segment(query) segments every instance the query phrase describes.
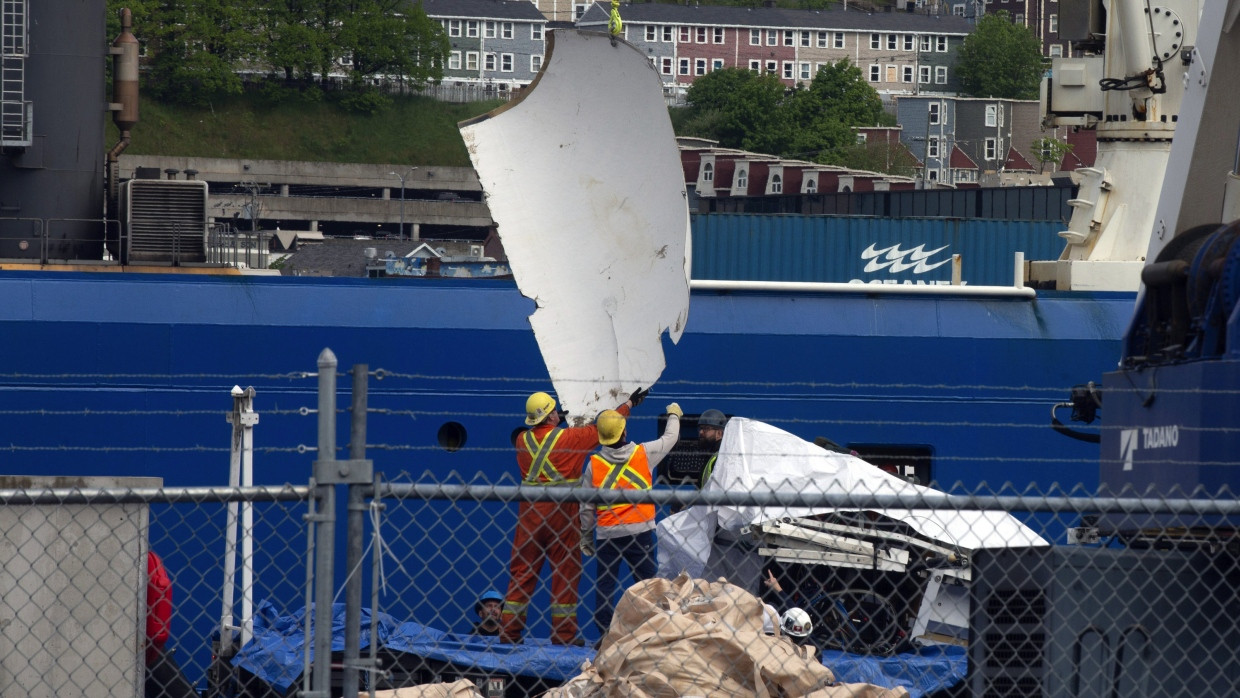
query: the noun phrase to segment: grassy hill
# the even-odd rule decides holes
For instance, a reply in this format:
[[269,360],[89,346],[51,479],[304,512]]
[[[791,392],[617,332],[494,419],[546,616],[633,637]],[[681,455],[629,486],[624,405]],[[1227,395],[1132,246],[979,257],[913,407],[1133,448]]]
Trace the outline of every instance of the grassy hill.
[[[460,121],[486,112],[502,104],[499,100],[455,105],[415,96],[395,97],[393,105],[375,114],[360,114],[344,110],[330,100],[308,100],[295,97],[274,101],[260,94],[248,94],[203,108],[163,104],[146,99],[141,105],[139,124],[134,128],[128,154],[368,163],[413,163],[442,166],[471,166],[456,124]],[[118,139],[116,128],[108,119],[108,142]]]

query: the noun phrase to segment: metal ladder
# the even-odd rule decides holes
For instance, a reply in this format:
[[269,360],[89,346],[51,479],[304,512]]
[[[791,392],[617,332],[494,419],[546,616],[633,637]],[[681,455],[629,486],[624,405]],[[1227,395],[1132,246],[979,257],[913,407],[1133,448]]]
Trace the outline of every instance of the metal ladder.
[[25,63],[27,55],[27,0],[0,0],[0,74],[0,147],[25,147],[31,145],[31,129],[32,107],[25,99]]

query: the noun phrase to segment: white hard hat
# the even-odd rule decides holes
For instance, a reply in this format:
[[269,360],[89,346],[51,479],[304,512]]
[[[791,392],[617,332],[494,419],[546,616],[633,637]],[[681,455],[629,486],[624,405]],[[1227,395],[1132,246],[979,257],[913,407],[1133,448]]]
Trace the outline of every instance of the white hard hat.
[[812,632],[812,622],[807,612],[801,608],[795,607],[787,610],[783,615],[781,623],[781,627],[785,634],[795,638],[801,639],[806,637]]

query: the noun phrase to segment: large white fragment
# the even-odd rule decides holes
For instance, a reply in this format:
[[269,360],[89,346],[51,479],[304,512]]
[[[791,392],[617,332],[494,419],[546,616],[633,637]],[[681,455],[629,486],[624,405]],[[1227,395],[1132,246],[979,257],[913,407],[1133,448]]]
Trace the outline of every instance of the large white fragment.
[[612,42],[605,34],[558,29],[550,33],[544,70],[521,98],[460,127],[520,290],[538,305],[530,320],[552,383],[563,407],[581,421],[623,401],[633,389],[654,385],[665,366],[660,335],[665,331],[677,342],[687,319],[689,291],[689,220],[683,172],[659,77],[643,53],[623,41]]

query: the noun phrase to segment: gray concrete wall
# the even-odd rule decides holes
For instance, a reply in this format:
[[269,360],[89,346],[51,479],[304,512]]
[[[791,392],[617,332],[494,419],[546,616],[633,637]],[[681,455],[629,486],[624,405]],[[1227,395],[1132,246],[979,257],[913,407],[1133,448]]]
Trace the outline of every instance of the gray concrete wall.
[[[0,682],[4,695],[68,698],[97,698],[141,695],[143,676],[143,651],[148,510],[146,504],[102,505],[17,505],[0,507],[0,554],[5,562],[0,572],[0,621],[5,645],[0,654]],[[163,482],[158,478],[63,478],[3,476],[0,480],[0,488],[131,487],[159,487]]]

